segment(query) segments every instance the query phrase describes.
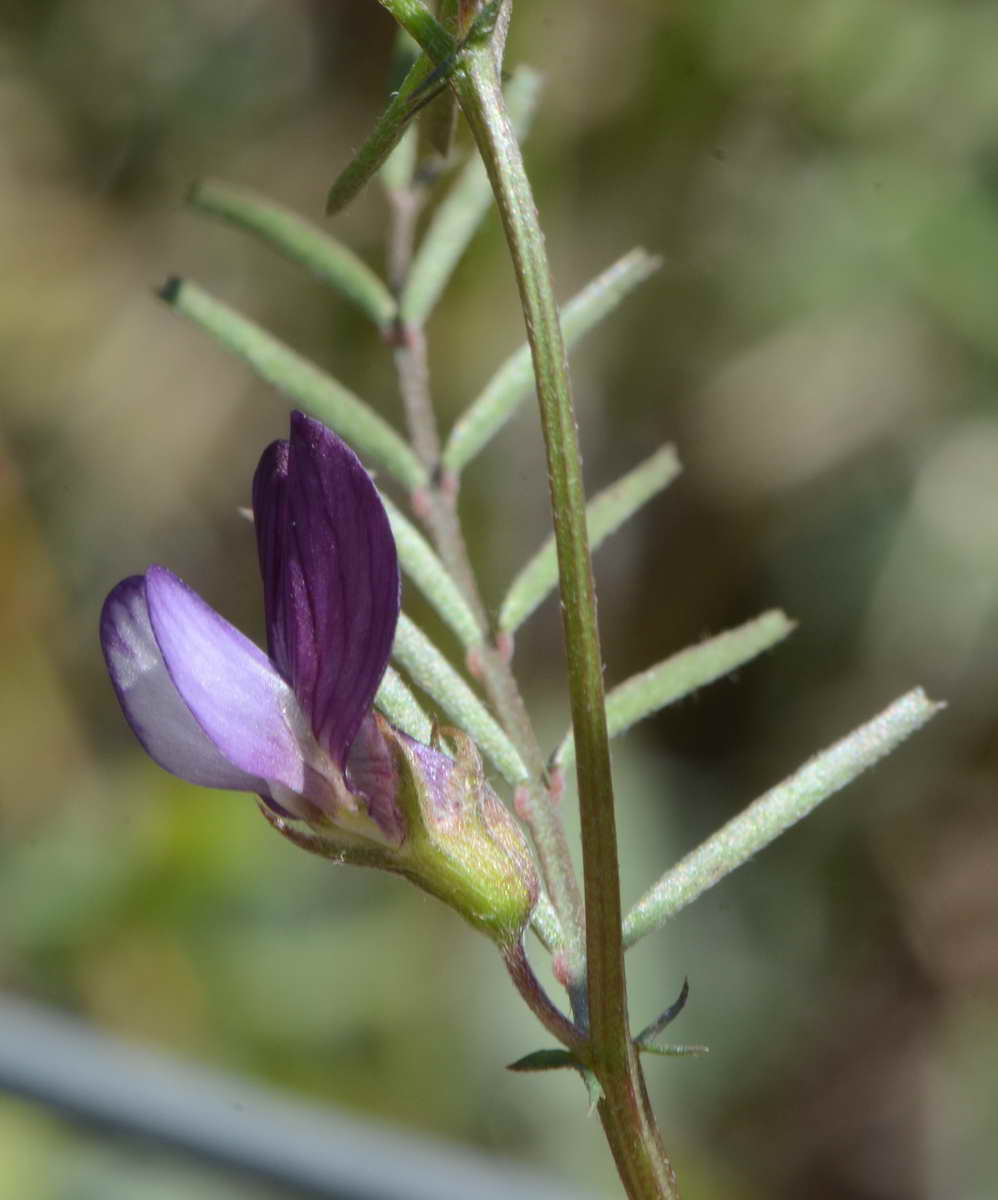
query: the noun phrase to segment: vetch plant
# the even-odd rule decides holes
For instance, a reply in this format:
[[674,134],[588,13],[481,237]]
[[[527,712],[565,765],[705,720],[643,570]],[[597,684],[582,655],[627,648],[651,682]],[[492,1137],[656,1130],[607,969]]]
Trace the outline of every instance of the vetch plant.
[[[621,913],[609,737],[733,670],[783,639],[794,626],[780,611],[768,612],[655,664],[605,695],[590,552],[676,477],[680,464],[666,445],[586,504],[565,348],[612,311],[658,264],[642,250],[632,250],[559,310],[519,145],[538,91],[536,76],[521,68],[500,86],[510,1],[439,0],[434,14],[421,0],[381,0],[405,32],[412,65],[373,133],[331,188],[329,209],[336,212],[379,173],[389,203],[388,282],[318,227],[252,193],[210,180],[193,189],[191,203],[255,235],[329,284],[367,315],[393,351],[408,426],[406,437],[336,379],[190,281],[172,280],[159,294],[309,414],[293,413],[290,438],[265,450],[253,482],[253,508],[264,590],[268,655],[253,645],[168,570],[156,566],[117,585],[106,601],[100,633],[111,677],[128,721],[155,761],[194,783],[254,792],[269,823],[295,844],[332,860],[393,870],[440,898],[494,940],[521,995],[559,1044],[513,1063],[518,1070],[572,1068],[586,1081],[628,1196],[676,1197],[679,1189],[644,1087],[640,1054],[698,1052],[698,1047],[662,1047],[658,1038],[686,1001],[688,989],[640,1034],[631,1033],[623,953],[904,740],[940,709],[916,688],[763,795],[653,883],[629,914]],[[504,228],[524,316],[528,343],[497,370],[443,440],[434,413],[424,327],[493,197]],[[470,563],[457,510],[460,476],[534,389],[546,448],[554,533],[518,574],[491,620]],[[573,725],[551,754],[544,752],[534,731],[512,667],[515,631],[557,587],[561,598]],[[477,146],[416,238],[417,219],[436,186],[418,161],[427,144],[449,155],[456,104]],[[399,569],[434,607],[462,650],[470,681],[399,608]],[[578,780],[584,878],[578,882],[556,800],[572,765]],[[548,952],[567,995],[567,1009],[544,992],[531,967],[523,940],[528,925]],[[408,494],[412,517],[377,489],[361,461]],[[519,825],[487,781],[483,760],[506,782]],[[389,658],[448,720],[436,727]]]
[[193,783],[257,793],[273,826],[302,847],[338,861],[375,866],[401,874],[450,904],[508,951],[516,950],[536,900],[537,882],[528,847],[515,822],[485,780],[477,750],[465,735],[452,733],[458,751],[453,757],[394,728],[371,706],[387,667],[399,612],[399,569],[387,515],[368,474],[344,443],[320,423],[295,412],[289,441],[276,441],[264,452],[253,482],[253,505],[263,583],[270,659],[168,570],[158,565],[115,586],[104,604],[100,635],[108,668],[125,716],[148,753],[162,766]]

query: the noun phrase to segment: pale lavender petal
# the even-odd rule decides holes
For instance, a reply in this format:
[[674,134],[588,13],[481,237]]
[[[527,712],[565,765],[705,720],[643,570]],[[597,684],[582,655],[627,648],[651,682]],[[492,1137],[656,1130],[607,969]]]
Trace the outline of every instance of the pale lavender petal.
[[176,690],[202,730],[229,763],[248,774],[282,785],[294,793],[302,793],[306,771],[296,724],[302,717],[291,691],[264,653],[165,567],[153,566],[145,574],[145,590],[151,627]]
[[317,738],[340,769],[372,702],[388,661],[399,612],[399,576],[397,554],[386,513],[368,473],[350,449],[324,425],[298,412],[293,413],[285,467],[283,452],[272,446],[264,455],[255,479],[254,498],[262,568],[268,600],[267,625],[276,663],[289,680]]
[[414,739],[400,731],[396,731],[396,737],[408,747],[418,766],[418,773],[427,788],[427,794],[431,797],[435,818],[438,822],[445,823],[458,818],[463,809],[465,797],[461,789],[454,786],[455,760],[441,752]]
[[149,620],[144,577],[134,576],[121,581],[108,596],[102,610],[100,626],[101,643],[111,680],[126,718],[143,747],[160,766],[190,782],[204,786],[267,793],[266,781],[236,767],[221,754],[185,706],[168,672]]

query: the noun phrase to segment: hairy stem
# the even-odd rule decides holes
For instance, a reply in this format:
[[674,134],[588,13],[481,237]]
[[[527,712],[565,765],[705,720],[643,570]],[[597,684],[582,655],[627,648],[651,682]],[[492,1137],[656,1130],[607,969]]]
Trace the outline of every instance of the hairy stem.
[[[675,1178],[655,1125],[636,1052],[629,1033],[623,953],[616,834],[602,670],[578,441],[564,343],[540,226],[518,144],[507,115],[499,81],[498,47],[485,42],[466,45],[451,67],[450,80],[485,163],[509,245],[530,344],[546,450],[559,571],[580,802],[585,883],[588,1004],[591,1023],[584,1056],[603,1088],[600,1117],[628,1195],[643,1200],[678,1197]],[[448,59],[445,30],[431,27],[428,9],[416,0],[380,0],[438,64]],[[500,11],[508,19],[509,0]]]
[[522,941],[503,951],[504,962],[511,977],[521,996],[548,1031],[569,1049],[577,1050],[585,1046],[585,1033],[572,1022],[553,1004],[534,973]]
[[628,1044],[628,1070],[621,1080],[614,1078],[612,1092],[606,1079],[597,1069],[597,1075],[604,1090],[604,1098],[599,1101],[598,1110],[602,1126],[627,1194],[632,1200],[678,1200],[679,1192],[677,1180],[659,1133],[652,1110],[636,1049]]
[[591,1026],[588,1056],[605,1094],[600,1104],[601,1119],[623,1181],[632,1197],[676,1197],[676,1181],[656,1128],[639,1063],[629,1033],[623,954],[615,822],[600,650],[577,431],[563,339],[542,234],[518,144],[507,118],[492,47],[469,49],[463,70],[455,73],[454,86],[489,173],[512,256],[532,354],[546,448],[559,571],[573,723],[575,733],[585,881],[588,1002]]
[[390,235],[386,262],[390,287],[397,298],[401,292],[412,256],[417,223],[424,204],[426,194],[425,189],[412,186],[404,188],[391,188],[387,193],[391,208]]
[[[423,492],[420,505],[443,563],[460,588],[477,623],[481,641],[472,654],[475,670],[480,676],[496,713],[526,764],[530,776],[517,810],[532,834],[544,883],[557,913],[565,943],[562,948],[569,976],[579,977],[583,960],[583,904],[565,832],[546,785],[546,763],[508,661],[491,642],[488,616],[467,551],[456,508],[457,480],[439,469],[440,443],[432,401],[425,334],[423,329],[399,321],[395,331],[395,363],[413,447],[430,480]],[[397,198],[392,206],[392,260],[396,286],[403,287],[411,261],[412,241],[396,225],[408,218],[408,207]]]
[[[399,323],[395,335],[396,342],[394,354],[397,373],[411,439],[417,455],[432,482],[438,470],[441,446],[430,392],[429,371],[424,330]],[[403,264],[398,260],[395,265],[398,270]],[[434,493],[440,492],[437,487],[432,487]]]

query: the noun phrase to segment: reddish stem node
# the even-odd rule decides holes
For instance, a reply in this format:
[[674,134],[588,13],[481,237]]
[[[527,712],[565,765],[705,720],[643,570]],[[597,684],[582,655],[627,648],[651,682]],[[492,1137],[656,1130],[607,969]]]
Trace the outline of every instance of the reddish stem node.
[[467,652],[465,661],[467,669],[470,675],[476,679],[482,679],[484,675],[484,664],[480,647],[470,647]]
[[512,634],[506,631],[501,631],[496,635],[495,642],[496,651],[502,661],[508,665],[512,662],[514,647],[514,639]]
[[525,822],[529,823],[533,814],[533,807],[529,786],[522,784],[515,788],[513,798],[513,805],[516,815]]

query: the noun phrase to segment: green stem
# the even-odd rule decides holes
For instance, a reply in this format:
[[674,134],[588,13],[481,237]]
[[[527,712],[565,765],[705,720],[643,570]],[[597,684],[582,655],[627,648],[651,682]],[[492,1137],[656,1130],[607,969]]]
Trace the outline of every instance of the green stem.
[[[655,1126],[638,1058],[629,1035],[621,927],[621,912],[613,798],[600,652],[578,441],[564,345],[539,222],[517,142],[508,119],[499,82],[495,45],[469,44],[451,68],[450,80],[485,163],[509,244],[530,343],[546,449],[559,569],[573,727],[575,731],[585,885],[588,1003],[591,1025],[586,1057],[604,1092],[599,1108],[603,1126],[628,1195],[643,1200],[678,1197],[675,1178]],[[379,0],[438,63],[445,59],[440,47],[442,29],[428,29],[428,11],[419,0]],[[569,989],[578,996],[578,978]],[[508,18],[509,2],[500,15]]]
[[[470,51],[464,72],[454,77],[459,99],[488,170],[511,251],[530,343],[548,459],[549,481],[558,555],[573,724],[582,743],[578,750],[580,804],[582,811],[589,937],[589,971],[620,1000],[623,980],[618,877],[608,745],[603,698],[602,673],[585,516],[585,501],[566,357],[539,224],[517,142],[507,119],[490,48]],[[598,1024],[626,1028],[621,1012],[593,1013],[594,1035]],[[606,938],[595,936],[601,928]]]
[[598,1106],[601,1123],[622,1182],[631,1200],[679,1200],[678,1183],[655,1122],[636,1049],[629,1044],[627,1075],[609,1091],[607,1078],[595,1070],[605,1093]]
[[492,46],[469,48],[462,69],[455,72],[452,82],[489,174],[513,260],[532,355],[546,449],[558,558],[572,715],[576,744],[586,903],[586,936],[591,1065],[605,1093],[599,1111],[620,1175],[631,1197],[676,1197],[675,1178],[655,1126],[637,1056],[630,1039],[624,970],[616,834],[600,650],[578,439],[564,344],[542,234],[519,148],[506,114]]

